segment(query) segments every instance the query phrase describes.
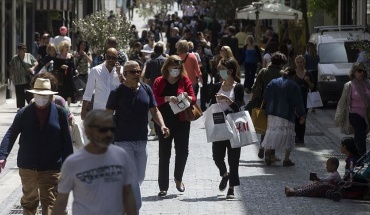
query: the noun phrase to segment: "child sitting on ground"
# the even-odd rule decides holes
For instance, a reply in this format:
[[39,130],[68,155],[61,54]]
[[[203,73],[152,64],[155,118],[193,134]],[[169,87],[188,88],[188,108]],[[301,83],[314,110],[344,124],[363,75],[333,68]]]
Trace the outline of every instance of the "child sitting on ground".
[[332,157],[327,160],[326,165],[326,169],[329,174],[325,177],[324,178],[320,178],[316,176],[312,178],[313,182],[307,185],[306,186],[293,188],[285,187],[285,193],[287,197],[292,196],[301,196],[314,197],[325,196],[326,191],[333,188],[341,179],[340,175],[337,170],[339,165],[339,161],[336,157]]

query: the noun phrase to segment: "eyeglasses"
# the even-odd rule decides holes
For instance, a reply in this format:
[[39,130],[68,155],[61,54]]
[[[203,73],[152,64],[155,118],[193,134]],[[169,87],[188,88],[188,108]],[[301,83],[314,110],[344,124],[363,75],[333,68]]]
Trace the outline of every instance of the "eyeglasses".
[[366,73],[366,71],[361,69],[356,71],[359,73]]
[[109,60],[117,61],[118,59],[118,57],[114,56],[106,55],[106,59]]
[[138,75],[142,73],[142,70],[140,69],[136,69],[127,71],[126,72],[133,74],[131,75],[137,74],[138,74]]
[[172,62],[176,65],[180,65],[180,66],[184,63],[183,60],[175,60]]
[[89,127],[95,128],[101,133],[105,133],[109,131],[114,132],[115,128],[116,127],[102,127],[97,125],[93,125]]
[[19,48],[19,50],[27,50],[27,48]]

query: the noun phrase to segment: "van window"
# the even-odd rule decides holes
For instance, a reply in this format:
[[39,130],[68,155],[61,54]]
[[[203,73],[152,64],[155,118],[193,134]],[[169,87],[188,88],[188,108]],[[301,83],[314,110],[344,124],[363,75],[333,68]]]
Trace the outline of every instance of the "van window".
[[357,49],[352,49],[352,45],[353,46],[355,42],[351,41],[349,42],[344,42],[328,43],[320,44],[318,50],[319,55],[321,64],[345,63],[351,63],[356,62],[358,56],[358,52]]

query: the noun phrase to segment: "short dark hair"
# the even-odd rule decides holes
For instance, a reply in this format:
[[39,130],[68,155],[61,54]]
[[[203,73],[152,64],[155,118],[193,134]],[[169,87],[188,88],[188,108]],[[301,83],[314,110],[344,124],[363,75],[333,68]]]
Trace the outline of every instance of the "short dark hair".
[[287,60],[286,56],[282,53],[278,51],[274,53],[273,53],[271,57],[271,62],[273,65],[277,65],[286,64]]
[[335,157],[331,157],[326,161],[332,164],[336,167],[335,170],[337,170],[339,166],[339,160]]
[[154,53],[159,54],[163,54],[164,48],[163,49],[163,44],[159,43],[157,43],[154,47]]
[[17,45],[17,49],[27,48],[27,47],[24,43],[20,43]]
[[358,155],[358,151],[357,147],[355,143],[355,139],[352,137],[344,137],[343,139],[342,137],[341,143],[346,149],[349,152],[354,155]]

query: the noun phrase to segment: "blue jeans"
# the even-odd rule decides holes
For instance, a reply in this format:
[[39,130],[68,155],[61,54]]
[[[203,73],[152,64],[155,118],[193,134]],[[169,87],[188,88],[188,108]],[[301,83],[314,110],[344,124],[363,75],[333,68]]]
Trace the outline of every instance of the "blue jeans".
[[139,141],[125,141],[115,142],[115,145],[122,147],[128,154],[131,161],[132,160],[134,164],[134,177],[137,177],[138,181],[138,183],[133,184],[132,189],[135,196],[135,198],[137,206],[137,210],[141,209],[142,204],[140,188],[140,186],[144,180],[147,162],[147,140],[143,140]]

